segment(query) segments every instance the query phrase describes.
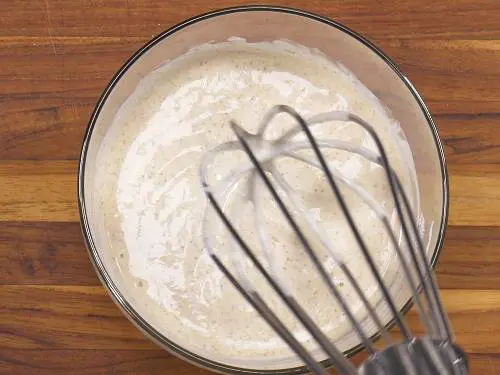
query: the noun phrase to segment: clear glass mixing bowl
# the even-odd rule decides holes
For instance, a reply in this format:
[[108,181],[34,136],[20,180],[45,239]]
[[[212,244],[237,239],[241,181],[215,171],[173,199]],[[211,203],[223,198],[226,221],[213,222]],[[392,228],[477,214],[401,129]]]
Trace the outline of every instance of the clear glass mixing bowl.
[[[120,279],[121,275],[105,265],[113,263],[106,251],[106,229],[99,224],[99,210],[95,203],[92,179],[97,163],[96,156],[106,133],[120,107],[136,88],[140,80],[165,62],[181,55],[194,46],[209,42],[225,41],[231,37],[240,37],[252,42],[287,40],[319,50],[333,60],[341,63],[357,76],[362,83],[375,94],[400,124],[410,145],[416,167],[419,189],[421,214],[424,219],[423,234],[431,262],[435,263],[441,246],[447,221],[448,201],[448,185],[446,167],[441,142],[429,112],[415,88],[391,60],[367,40],[343,26],[326,18],[299,10],[275,7],[249,6],[221,10],[190,19],[166,31],[152,40],[131,57],[111,81],[103,93],[93,113],[85,135],[80,161],[78,193],[82,227],[91,259],[103,283],[126,316],[148,336],[164,348],[190,362],[217,372],[236,374],[296,374],[308,372],[293,359],[277,362],[264,358],[259,362],[246,363],[238,359],[223,358],[218,353],[200,354],[180,345],[158,331],[148,318],[147,313],[132,298]],[[405,312],[409,307],[409,296],[404,295],[400,305]],[[361,349],[358,345],[347,351],[348,356]]]

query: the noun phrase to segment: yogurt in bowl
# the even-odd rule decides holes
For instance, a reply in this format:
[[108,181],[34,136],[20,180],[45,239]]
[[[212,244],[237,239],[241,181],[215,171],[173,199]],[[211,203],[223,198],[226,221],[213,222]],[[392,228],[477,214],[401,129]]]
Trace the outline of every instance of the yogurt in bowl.
[[[397,171],[401,173],[420,213],[421,230],[428,243],[430,254],[439,246],[444,200],[440,209],[423,207],[421,185],[430,177],[442,177],[436,138],[426,116],[407,133],[399,111],[400,106],[408,106],[405,116],[419,117],[418,103],[399,76],[400,88],[409,98],[381,91],[368,79],[366,85],[362,77],[371,66],[369,57],[363,64],[348,65],[349,53],[336,59],[330,52],[296,39],[297,27],[284,21],[305,22],[332,33],[346,34],[349,42],[362,43],[324,19],[298,12],[256,7],[218,13],[186,23],[184,27],[157,39],[121,71],[102,99],[90,125],[83,151],[80,173],[80,200],[83,224],[92,258],[105,284],[135,323],[163,345],[190,360],[218,371],[248,373],[266,371],[288,373],[305,371],[287,346],[243,299],[211,261],[202,242],[200,221],[207,203],[199,183],[198,171],[202,155],[214,146],[234,138],[228,122],[232,119],[254,132],[263,116],[275,104],[287,104],[306,116],[333,110],[345,110],[355,113],[375,127]],[[270,210],[268,216],[274,249],[284,261],[298,299],[330,338],[344,351],[352,351],[359,343],[344,315],[328,295],[317,274],[312,272],[297,242],[284,226],[278,212]],[[284,165],[283,170],[288,182],[302,192],[310,208],[322,223],[385,322],[391,320],[384,305],[377,306],[380,299],[366,265],[324,182],[315,174],[295,166]],[[354,215],[369,243],[376,242],[372,254],[389,284],[399,307],[403,308],[411,296],[404,287],[397,262],[392,253],[387,235],[373,213],[366,207],[355,203]],[[389,193],[383,182],[383,171],[352,155],[336,154],[334,160],[341,171],[367,188],[390,213],[394,210]],[[373,144],[363,130],[348,125],[315,129],[323,137],[344,140],[373,149]],[[296,336],[314,351],[314,344],[304,330],[263,286],[267,297]],[[413,151],[413,144],[418,137],[428,137],[431,143],[422,145],[436,153],[434,164]],[[242,22],[259,21],[253,35],[242,34],[234,16]],[[265,32],[267,24],[282,26],[284,32],[271,38]],[[359,303],[347,284],[342,290],[353,307]],[[438,202],[445,194],[434,184],[429,197]],[[339,274],[330,258],[322,259],[332,276]],[[268,136],[278,136],[284,129],[274,125]],[[370,336],[377,332],[367,320],[364,327]],[[225,22],[230,19],[223,39],[219,22]],[[394,68],[383,61],[387,76],[395,73]],[[167,58],[161,54],[173,45],[174,55]],[[364,320],[367,312],[357,307],[358,319]],[[334,279],[337,285],[345,285],[340,275]],[[226,160],[223,165],[229,167],[237,160]],[[317,359],[324,359],[322,352],[317,350]],[[374,65],[373,75],[383,68]],[[388,81],[386,86],[390,88],[396,83]],[[369,53],[380,59],[368,46]]]

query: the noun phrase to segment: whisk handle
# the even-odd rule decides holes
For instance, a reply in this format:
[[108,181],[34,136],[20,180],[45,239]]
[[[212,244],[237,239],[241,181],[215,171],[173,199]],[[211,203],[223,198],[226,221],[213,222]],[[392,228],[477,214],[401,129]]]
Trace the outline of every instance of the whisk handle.
[[422,339],[417,339],[410,343],[405,343],[397,344],[387,348],[368,359],[361,367],[359,371],[359,375],[467,375],[469,366],[466,353],[456,344],[438,340]]

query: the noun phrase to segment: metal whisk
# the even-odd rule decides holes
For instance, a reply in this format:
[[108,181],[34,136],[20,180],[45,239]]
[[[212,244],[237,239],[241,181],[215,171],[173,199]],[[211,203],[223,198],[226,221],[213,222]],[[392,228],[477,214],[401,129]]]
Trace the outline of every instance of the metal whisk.
[[[453,341],[452,331],[440,299],[433,272],[427,260],[422,239],[406,193],[399,178],[392,168],[380,139],[372,126],[359,117],[349,112],[335,111],[321,114],[306,120],[292,108],[281,105],[274,107],[264,118],[256,134],[250,134],[235,123],[230,123],[238,141],[225,143],[205,155],[200,169],[202,185],[210,203],[242,254],[246,257],[317,343],[340,374],[351,375],[458,375],[469,373],[466,355]],[[311,318],[301,304],[289,291],[285,282],[273,266],[272,258],[264,263],[250,247],[226,213],[216,196],[245,176],[249,178],[249,194],[254,208],[257,226],[262,217],[256,186],[257,182],[264,184],[286,220],[295,233],[305,253],[310,259],[334,299],[338,302],[362,345],[370,356],[358,369],[344,355]],[[292,189],[276,170],[274,161],[283,157],[290,157],[322,170],[385,302],[402,339],[395,341],[371,304],[348,266],[331,251],[333,257],[362,303],[385,345],[382,349],[375,349],[372,338],[364,330],[342,293],[322,264],[315,248],[283,200],[275,185],[280,185],[296,210],[303,215],[309,230],[317,235],[322,245],[331,250],[331,246],[327,237],[308,216],[305,208]],[[399,260],[404,278],[412,293],[412,298],[426,331],[425,336],[417,337],[412,334],[371,255],[338,184],[343,184],[359,196],[375,213],[385,228]],[[241,265],[241,258],[233,257],[233,270],[216,253],[211,242],[208,219],[205,215],[204,232],[205,245],[216,265],[235,287],[309,368],[314,374],[328,374],[326,370],[285,325],[248,279]],[[385,175],[401,227],[404,248],[400,243],[390,224],[390,220],[373,197],[330,166],[324,155],[324,149],[334,149],[354,153],[385,170]],[[376,152],[338,140],[317,140],[311,130],[314,125],[331,121],[349,122],[364,129],[376,145]],[[233,150],[243,150],[252,162],[213,185],[209,185],[208,168],[218,154]],[[296,124],[276,141],[265,140],[263,135],[271,120],[281,112],[290,115]],[[269,245],[263,234],[259,232],[261,245],[269,258]],[[296,152],[305,149],[312,150],[315,158],[310,158]],[[292,141],[301,131],[307,140]]]

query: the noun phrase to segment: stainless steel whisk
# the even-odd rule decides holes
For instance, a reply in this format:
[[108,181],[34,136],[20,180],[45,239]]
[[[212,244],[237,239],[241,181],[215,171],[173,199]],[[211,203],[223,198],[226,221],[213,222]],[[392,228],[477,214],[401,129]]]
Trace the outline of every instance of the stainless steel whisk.
[[[297,319],[306,328],[340,374],[349,375],[460,375],[468,373],[468,365],[465,353],[454,343],[451,327],[441,301],[433,273],[426,256],[422,239],[406,193],[399,178],[391,166],[381,141],[373,127],[358,116],[348,112],[336,111],[321,114],[306,120],[291,107],[280,105],[274,107],[264,118],[256,134],[250,134],[233,122],[231,126],[238,140],[223,144],[205,155],[200,170],[202,185],[210,203],[237,245]],[[261,245],[267,257],[267,268],[250,247],[224,210],[224,206],[217,198],[218,193],[226,191],[244,176],[249,176],[249,195],[254,207],[257,227],[263,216],[256,184],[263,182],[286,220],[295,233],[302,247],[331,293],[343,310],[369,357],[359,368],[355,367],[317,325],[287,288],[286,280],[276,271],[264,232],[258,231]],[[274,161],[282,157],[293,158],[322,170],[366,262],[389,309],[394,323],[403,339],[395,341],[371,304],[347,265],[334,252],[328,238],[309,217],[305,208],[297,197],[294,190],[277,171]],[[376,214],[382,223],[398,257],[405,280],[412,293],[412,298],[427,334],[419,338],[413,335],[382,277],[354,220],[338,184],[343,184],[361,198]],[[398,241],[387,215],[373,197],[329,165],[323,153],[323,149],[335,149],[354,153],[383,168],[401,227],[406,253]],[[233,259],[234,271],[215,252],[211,243],[209,226],[205,215],[204,232],[205,245],[216,265],[234,286],[301,359],[314,374],[327,374],[328,372],[289,330],[248,279],[238,261]],[[328,250],[362,302],[385,344],[384,348],[377,350],[373,344],[373,338],[366,333],[340,290],[334,283],[319,258],[316,250],[288,208],[275,185],[279,186],[296,210],[303,215],[308,226]],[[339,140],[317,140],[310,129],[314,125],[332,121],[350,122],[364,129],[375,143],[377,153]],[[230,150],[243,150],[252,162],[213,185],[209,185],[208,170],[216,155]],[[297,124],[275,141],[264,140],[264,133],[273,118],[280,113],[288,114]],[[312,150],[315,160],[297,152],[304,149]],[[307,141],[292,140],[300,132],[304,132]]]

